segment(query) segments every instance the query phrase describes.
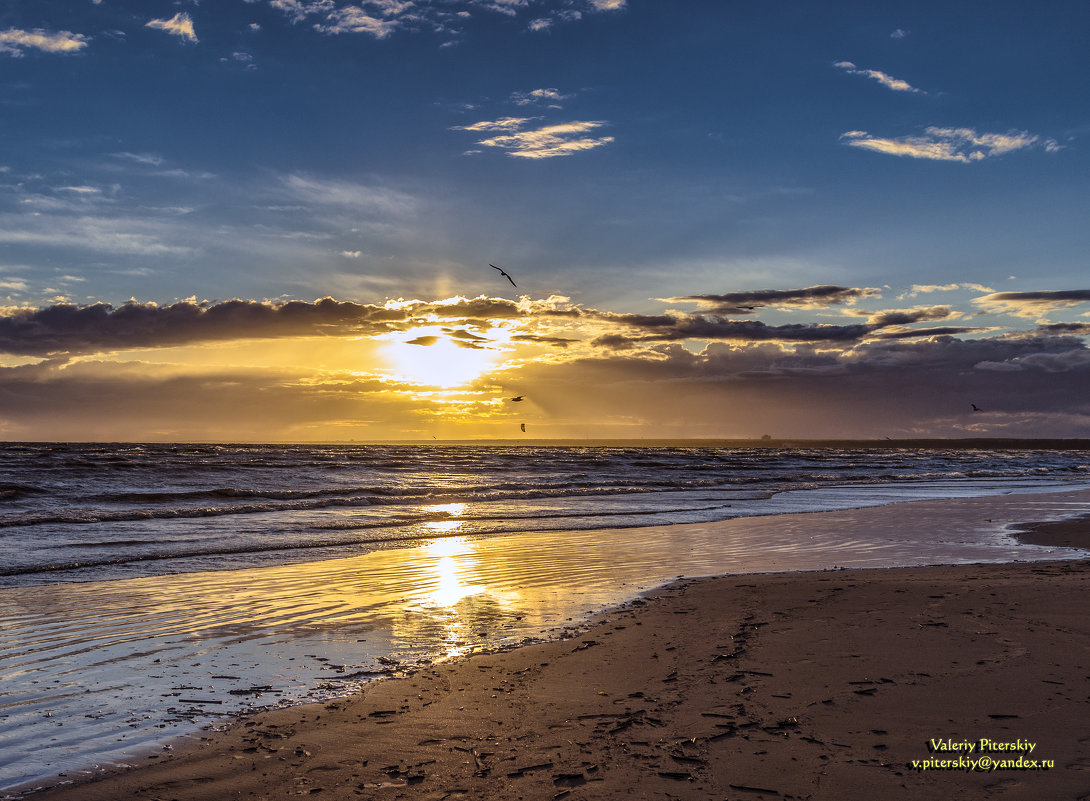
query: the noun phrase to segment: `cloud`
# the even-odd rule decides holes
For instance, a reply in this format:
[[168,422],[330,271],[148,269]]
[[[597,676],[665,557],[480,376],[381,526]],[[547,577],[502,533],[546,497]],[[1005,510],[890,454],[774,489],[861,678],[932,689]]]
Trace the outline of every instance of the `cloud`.
[[903,29],[899,28],[893,31],[890,35],[890,38],[897,39],[902,39],[906,38],[909,34],[909,32]]
[[158,29],[179,37],[184,40],[194,43],[198,41],[194,28],[192,19],[188,13],[180,12],[170,19],[154,19],[146,23],[146,27]]
[[954,291],[960,289],[970,289],[975,291],[992,292],[992,289],[980,284],[979,283],[953,283],[941,285],[924,285],[914,284],[909,291],[901,297],[912,297],[922,294],[926,294],[938,292]]
[[760,290],[720,294],[697,295],[668,298],[668,302],[695,302],[710,313],[719,314],[747,314],[762,306],[769,305],[780,307],[814,308],[855,302],[864,297],[878,297],[882,294],[878,288],[852,288],[830,285],[819,285],[806,288],[791,290]]
[[[530,310],[509,300],[483,297],[473,298],[455,297],[436,301],[400,300],[379,304],[363,304],[326,298],[310,302],[293,300],[280,302],[237,299],[215,303],[186,300],[163,306],[133,300],[119,306],[103,303],[84,305],[61,303],[38,309],[20,307],[0,309],[0,353],[43,356],[59,356],[115,350],[154,348],[239,339],[266,339],[306,336],[360,337],[399,331],[441,320],[486,326],[489,321],[527,318],[536,314],[551,316],[550,309],[538,303]],[[457,340],[483,339],[462,328],[447,332]]]
[[242,51],[234,51],[230,59],[226,57],[221,57],[219,61],[226,63],[234,62],[244,65],[247,70],[253,70],[257,69],[252,54]]
[[344,336],[380,333],[394,329],[393,324],[409,320],[408,311],[325,298],[314,302],[290,301],[281,303],[247,300],[234,300],[211,304],[183,301],[166,306],[132,301],[117,307],[103,303],[86,306],[60,304],[40,309],[9,309],[0,318],[0,352],[23,355],[51,356],[112,350],[148,348],[237,339],[327,335],[334,334]]
[[979,133],[969,128],[951,128],[927,127],[924,136],[910,136],[898,138],[883,138],[875,137],[864,131],[849,131],[841,135],[841,141],[850,146],[892,155],[931,160],[970,163],[1020,150],[1027,149],[1039,144],[1051,153],[1054,140],[1041,140],[1039,136],[1023,131],[1011,131],[1005,134]]
[[67,31],[49,32],[43,29],[24,30],[11,28],[0,32],[0,52],[15,57],[22,57],[27,49],[36,49],[48,53],[76,53],[86,46],[90,38],[84,35]]
[[286,194],[296,201],[317,206],[337,206],[357,212],[399,217],[415,213],[418,201],[411,195],[392,189],[343,181],[318,179],[298,174],[282,177],[281,182]]
[[1043,324],[1037,327],[1038,332],[1043,334],[1078,335],[1090,335],[1090,323],[1059,323]]
[[[953,326],[905,327],[959,316],[947,305],[848,313],[868,318],[850,326],[803,322],[777,325],[698,314],[632,314],[577,306],[564,297],[510,299],[460,296],[436,300],[400,299],[368,304],[327,298],[311,302],[240,300],[212,303],[187,300],[164,306],[139,302],[0,309],[0,352],[47,360],[39,364],[0,369],[0,424],[20,438],[70,436],[82,438],[128,436],[285,438],[285,431],[313,432],[303,437],[331,439],[342,421],[380,420],[392,428],[371,430],[377,439],[396,435],[431,408],[450,424],[452,406],[363,372],[376,365],[359,355],[396,336],[423,349],[442,340],[471,348],[501,348],[496,371],[465,391],[487,399],[502,397],[506,386],[533,386],[534,408],[544,415],[535,428],[556,436],[575,435],[587,425],[619,435],[677,436],[939,436],[994,431],[1026,436],[1073,436],[1090,424],[1085,388],[1090,377],[1090,352],[1082,338],[1090,323],[1049,324],[1027,331],[988,336],[980,329]],[[276,366],[273,346],[261,342],[238,348],[240,364],[253,365],[255,352],[268,367],[208,367],[194,354],[165,353],[159,362],[148,352],[154,348],[295,337],[324,338],[323,342],[292,343],[285,353],[347,353],[343,372],[324,375],[307,360]],[[810,288],[694,296],[716,307],[761,297],[783,313],[850,304],[855,296],[848,287]],[[1090,293],[1021,293],[1003,300],[1083,302]],[[609,428],[615,420],[646,421],[646,430]],[[108,352],[138,350],[143,362],[126,362]],[[989,411],[987,423],[970,412],[970,399]],[[232,354],[236,348],[215,348],[215,354]],[[236,410],[262,409],[250,417]]]
[[[285,14],[294,23],[312,20],[313,29],[324,34],[366,34],[381,39],[401,29],[447,33],[460,29],[460,25],[474,16],[473,12],[484,10],[514,18],[525,13],[533,15],[526,25],[532,31],[548,30],[556,22],[582,20],[584,13],[619,11],[627,6],[625,0],[576,0],[565,4],[564,8],[550,8],[551,3],[544,0],[361,0],[353,4],[344,4],[336,0],[268,0],[269,6]],[[459,22],[459,28],[452,29],[450,21],[455,18]]]
[[495,120],[488,120],[482,121],[466,126],[455,126],[452,130],[462,130],[474,132],[487,131],[516,131],[526,123],[537,118],[515,117],[505,117]]
[[873,79],[891,90],[910,93],[927,94],[921,90],[913,87],[906,81],[894,78],[886,73],[877,70],[860,68],[850,61],[840,61],[833,65],[852,75],[860,75]]
[[479,145],[501,149],[510,156],[518,158],[539,159],[567,156],[601,147],[613,142],[615,137],[584,137],[580,135],[606,125],[603,121],[572,121],[498,136],[478,141]]
[[991,294],[972,300],[989,311],[1012,314],[1016,316],[1034,318],[1052,311],[1073,306],[1090,301],[1090,289],[1084,290],[1063,290],[1024,292],[1003,292]]
[[[371,15],[357,6],[350,5],[333,10],[326,15],[326,24],[314,24],[315,31],[332,34],[361,33],[369,34],[378,39],[386,38],[398,27],[399,23],[396,19],[382,19]],[[403,8],[410,7],[411,3],[396,4]],[[390,9],[386,13],[398,13],[398,9]]]
[[893,310],[887,310],[869,315],[867,323],[875,327],[884,327],[898,325],[905,325],[917,322],[944,319],[957,316],[949,306],[936,306],[932,307],[919,307],[911,309]]
[[523,106],[538,103],[549,103],[551,107],[559,108],[558,103],[570,97],[570,95],[561,94],[556,88],[541,88],[532,90],[528,92],[516,92],[511,95],[511,100],[517,105]]

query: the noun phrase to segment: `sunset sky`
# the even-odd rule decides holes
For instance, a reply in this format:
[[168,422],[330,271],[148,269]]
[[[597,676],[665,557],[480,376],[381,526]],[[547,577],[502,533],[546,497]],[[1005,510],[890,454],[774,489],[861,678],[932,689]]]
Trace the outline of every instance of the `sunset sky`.
[[0,440],[333,440],[568,437],[1090,437],[1090,5],[1079,2],[733,2],[714,0],[8,0],[0,12]]

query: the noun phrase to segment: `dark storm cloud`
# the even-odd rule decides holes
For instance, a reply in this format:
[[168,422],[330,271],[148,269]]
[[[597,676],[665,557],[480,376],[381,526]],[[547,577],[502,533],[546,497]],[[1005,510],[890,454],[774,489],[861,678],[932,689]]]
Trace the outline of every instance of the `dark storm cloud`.
[[132,302],[116,307],[103,303],[86,306],[60,304],[40,309],[16,309],[0,317],[0,351],[12,354],[45,356],[59,354],[85,353],[106,350],[172,346],[201,342],[237,339],[321,335],[355,335],[380,333],[394,329],[409,319],[408,311],[326,299],[313,302],[291,301],[278,303],[244,300],[233,300],[212,304],[184,301],[165,306]]
[[[714,341],[758,342],[763,341],[802,342],[830,342],[853,343],[867,336],[874,330],[873,326],[863,324],[847,325],[815,324],[790,324],[771,326],[759,321],[738,321],[699,317],[665,318],[670,322],[662,323],[656,321],[648,325],[653,331],[635,336],[626,336],[622,334],[607,334],[594,339],[593,344],[603,347],[618,349],[627,348],[637,343],[676,341],[690,339]],[[637,323],[630,320],[623,321],[630,326],[638,327]]]
[[982,328],[946,326],[920,329],[913,329],[888,332],[880,332],[873,335],[876,339],[899,339],[923,337],[949,336],[980,332],[986,330]]
[[[1084,390],[1090,377],[1090,352],[1079,337],[1006,336],[969,340],[943,335],[926,341],[868,341],[851,348],[830,348],[824,344],[710,343],[698,354],[673,343],[656,345],[648,352],[599,351],[601,355],[555,365],[529,364],[520,377],[534,388],[535,403],[556,415],[585,416],[587,407],[602,409],[618,421],[647,420],[647,436],[663,436],[662,420],[685,420],[689,436],[784,436],[801,438],[911,436],[1081,436],[1090,424],[1090,407]],[[972,413],[971,401],[988,410],[987,416]]]
[[775,290],[770,289],[720,294],[696,295],[668,298],[668,302],[695,302],[714,314],[748,314],[758,307],[768,305],[812,308],[853,302],[861,298],[880,296],[880,290],[873,288],[851,288],[832,285],[819,285],[801,289]]
[[1090,302],[1090,289],[1082,290],[1066,290],[1019,292],[1008,292],[994,293],[980,298],[981,301],[1004,301],[1045,304],[1060,302],[1069,303]]
[[952,312],[949,306],[936,306],[911,309],[895,310],[889,310],[869,315],[868,322],[871,326],[882,327],[896,325],[905,325],[917,322],[945,319],[951,316]]
[[1067,307],[1090,301],[1090,289],[1064,290],[1018,292],[1006,292],[994,293],[974,299],[974,303],[989,309],[1029,317],[1039,315],[1053,309]]
[[1041,333],[1050,334],[1062,334],[1083,335],[1090,334],[1090,323],[1054,323],[1039,326],[1037,330]]

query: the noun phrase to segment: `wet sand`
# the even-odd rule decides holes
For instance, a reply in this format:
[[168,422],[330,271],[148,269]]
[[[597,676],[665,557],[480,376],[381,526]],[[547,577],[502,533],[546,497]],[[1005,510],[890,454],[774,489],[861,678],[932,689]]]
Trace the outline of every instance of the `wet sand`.
[[[605,799],[618,798],[745,799],[1022,799],[1090,797],[1090,564],[1084,561],[1048,562],[752,575],[681,581],[606,613],[577,637],[441,663],[404,678],[376,682],[351,699],[275,711],[241,719],[227,731],[194,738],[142,759],[143,765],[84,785],[61,786],[34,796],[46,800],[290,798],[355,799]],[[1090,520],[1041,526],[1025,537],[1047,537],[1043,545],[1088,543]],[[958,758],[1024,761],[990,770],[914,769],[912,762]],[[1026,760],[1053,761],[1051,769],[1026,769]],[[935,749],[952,744],[972,744],[973,752]],[[991,750],[998,742],[1023,750]]]

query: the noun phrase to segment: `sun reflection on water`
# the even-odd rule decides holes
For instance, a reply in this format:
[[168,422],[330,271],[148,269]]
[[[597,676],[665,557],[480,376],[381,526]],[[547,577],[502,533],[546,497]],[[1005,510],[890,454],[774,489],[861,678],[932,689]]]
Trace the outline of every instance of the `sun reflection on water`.
[[452,503],[427,505],[423,507],[423,511],[431,513],[444,513],[454,517],[461,516],[465,514],[468,508],[468,504],[464,502],[454,502]]
[[[465,537],[459,536],[434,540],[422,546],[428,555],[437,558],[432,567],[438,587],[427,595],[427,600],[440,607],[452,607],[464,598],[484,592],[486,587],[480,584],[470,584],[466,582],[467,568],[475,562],[473,558],[474,545]],[[447,521],[455,526],[461,525],[458,521]]]

